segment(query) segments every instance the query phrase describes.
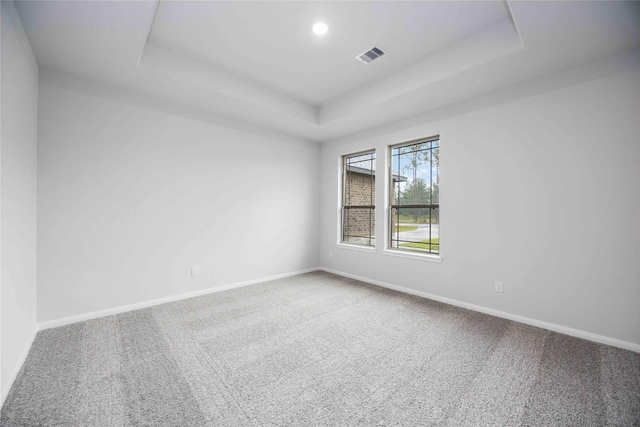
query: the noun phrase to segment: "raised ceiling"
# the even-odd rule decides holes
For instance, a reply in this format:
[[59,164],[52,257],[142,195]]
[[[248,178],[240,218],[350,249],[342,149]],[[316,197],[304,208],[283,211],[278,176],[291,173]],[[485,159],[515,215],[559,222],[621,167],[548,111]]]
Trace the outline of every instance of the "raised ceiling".
[[[212,66],[260,83],[310,105],[322,105],[355,89],[411,66],[443,46],[450,45],[499,22],[509,20],[503,3],[468,3],[384,2],[364,3],[327,2],[321,3],[295,2],[242,2],[234,4],[219,2],[190,3],[187,8],[183,3],[160,2],[150,34],[149,41],[205,61]],[[355,60],[355,56],[377,44],[388,52],[383,61],[367,66]],[[311,33],[312,24],[318,20],[326,21],[331,30],[325,37],[318,37]]]
[[[131,98],[182,114],[256,128],[268,129],[314,141],[325,141],[448,105],[578,65],[640,48],[640,9],[637,2],[318,2],[164,1],[24,1],[16,5],[46,83],[98,87],[129,94]],[[384,49],[388,54],[367,66],[354,58],[375,45]],[[331,30],[323,39],[314,35],[310,28],[317,19],[327,22]]]

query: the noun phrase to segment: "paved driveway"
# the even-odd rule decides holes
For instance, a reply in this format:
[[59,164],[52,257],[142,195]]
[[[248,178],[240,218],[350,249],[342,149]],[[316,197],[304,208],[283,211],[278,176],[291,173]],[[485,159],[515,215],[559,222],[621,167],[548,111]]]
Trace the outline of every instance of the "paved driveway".
[[[400,226],[416,226],[419,228],[412,231],[408,231],[400,232],[398,236],[400,240],[408,241],[417,242],[431,238],[439,238],[439,224],[421,224],[401,223]],[[394,239],[396,235],[394,231]]]

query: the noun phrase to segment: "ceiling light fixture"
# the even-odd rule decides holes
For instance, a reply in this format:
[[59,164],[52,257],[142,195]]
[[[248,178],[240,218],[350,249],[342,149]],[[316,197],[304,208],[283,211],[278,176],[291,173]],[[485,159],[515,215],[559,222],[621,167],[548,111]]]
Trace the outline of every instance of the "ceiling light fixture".
[[313,23],[312,29],[315,34],[319,36],[323,36],[327,33],[329,28],[327,24],[324,22],[320,21]]

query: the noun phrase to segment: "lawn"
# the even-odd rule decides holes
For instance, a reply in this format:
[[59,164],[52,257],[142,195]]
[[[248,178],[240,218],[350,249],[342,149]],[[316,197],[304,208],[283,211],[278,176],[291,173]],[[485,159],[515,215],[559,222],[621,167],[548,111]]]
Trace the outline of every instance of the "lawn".
[[429,250],[433,252],[439,252],[439,238],[431,238],[433,239],[428,239],[417,242],[404,243],[400,245],[402,247],[418,249]]

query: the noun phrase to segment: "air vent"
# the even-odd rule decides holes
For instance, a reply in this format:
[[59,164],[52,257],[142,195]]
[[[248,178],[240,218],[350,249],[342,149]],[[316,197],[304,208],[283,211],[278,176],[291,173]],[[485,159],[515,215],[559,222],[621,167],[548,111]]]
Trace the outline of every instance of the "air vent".
[[379,58],[385,54],[384,50],[383,52],[379,47],[373,47],[373,48],[367,51],[356,57],[356,59],[357,59],[366,64],[368,64]]

